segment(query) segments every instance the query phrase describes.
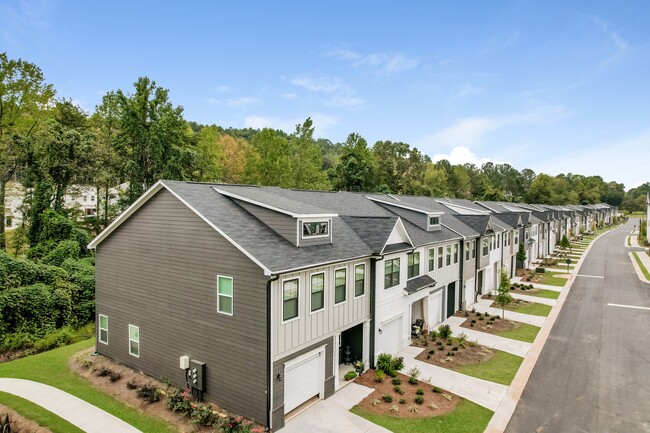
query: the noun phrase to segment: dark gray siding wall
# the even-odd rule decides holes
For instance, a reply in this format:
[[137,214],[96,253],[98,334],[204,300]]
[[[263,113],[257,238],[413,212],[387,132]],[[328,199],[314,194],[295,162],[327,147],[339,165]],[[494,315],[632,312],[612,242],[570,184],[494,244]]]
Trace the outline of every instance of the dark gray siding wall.
[[259,206],[239,200],[234,200],[238,205],[245,209],[281,236],[286,239],[294,245],[297,245],[297,220],[290,216]]
[[325,394],[324,398],[328,398],[334,393],[335,387],[334,380],[333,359],[334,337],[329,337],[318,342],[291,355],[277,361],[273,365],[273,430],[276,431],[284,426],[284,382],[277,379],[278,374],[284,375],[284,364],[288,361],[313,350],[326,343],[325,356]]
[[[167,377],[177,386],[185,386],[183,371],[179,367],[179,357],[184,355],[206,363],[207,377],[205,399],[260,423],[267,423],[267,387],[268,381],[266,283],[262,270],[166,190],[161,190],[98,246],[96,257],[96,311],[109,317],[109,345],[97,344],[100,353],[156,378]],[[217,274],[234,278],[234,316],[229,316],[217,313]],[[140,358],[129,355],[128,324],[140,326]]]
[[[427,229],[427,216],[426,214],[413,211],[395,206],[389,206],[388,208],[389,210],[402,218],[407,220],[417,226],[426,231]],[[444,224],[443,216],[441,216],[441,222]]]

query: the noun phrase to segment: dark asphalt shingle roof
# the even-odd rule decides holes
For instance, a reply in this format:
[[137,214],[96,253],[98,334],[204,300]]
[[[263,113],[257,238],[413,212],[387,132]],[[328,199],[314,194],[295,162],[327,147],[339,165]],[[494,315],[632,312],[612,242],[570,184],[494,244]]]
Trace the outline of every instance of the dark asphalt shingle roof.
[[398,219],[396,216],[367,218],[363,217],[354,217],[346,216],[341,218],[369,247],[375,254],[380,254],[387,240],[396,224]]
[[436,282],[434,279],[425,274],[407,281],[407,286],[406,284],[405,290],[408,294],[412,294],[427,287],[431,287],[435,286]]
[[281,192],[280,188],[263,187],[243,185],[230,185],[222,184],[214,186],[217,190],[223,191],[227,193],[231,193],[250,200],[267,204],[294,214],[326,214],[332,212],[321,207],[288,198],[276,193],[275,189]]
[[491,215],[454,215],[455,218],[459,220],[463,223],[482,235],[488,234],[488,227],[491,220]]

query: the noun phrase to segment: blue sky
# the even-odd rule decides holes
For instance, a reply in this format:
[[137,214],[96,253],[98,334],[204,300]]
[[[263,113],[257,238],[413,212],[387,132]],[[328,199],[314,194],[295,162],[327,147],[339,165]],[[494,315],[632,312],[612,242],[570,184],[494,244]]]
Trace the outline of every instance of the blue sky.
[[650,4],[646,1],[458,1],[452,2],[416,1],[221,1],[189,2],[141,1],[28,1],[0,0],[0,50],[37,64],[62,97],[70,98],[91,111],[107,90],[130,90],[138,76],[147,75],[169,91],[172,103],[184,106],[186,119],[229,127],[274,127],[290,132],[309,115],[315,122],[316,136],[342,142],[351,131],[361,134],[371,145],[378,140],[404,141],[435,159],[446,157],[453,163],[495,161],[554,175],[571,172],[623,182],[628,189],[650,180]]

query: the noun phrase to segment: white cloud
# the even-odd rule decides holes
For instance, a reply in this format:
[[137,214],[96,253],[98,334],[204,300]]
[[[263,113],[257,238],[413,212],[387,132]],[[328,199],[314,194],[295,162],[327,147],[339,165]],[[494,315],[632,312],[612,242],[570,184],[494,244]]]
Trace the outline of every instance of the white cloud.
[[500,116],[490,117],[486,116],[482,117],[471,117],[458,120],[455,124],[439,131],[427,137],[421,142],[421,146],[469,147],[481,144],[485,135],[491,132],[508,127],[519,125],[524,125],[545,124],[559,120],[571,114],[562,105],[554,105],[540,108],[539,110]]
[[362,54],[354,51],[342,49],[329,51],[326,55],[350,62],[354,67],[369,66],[374,68],[377,73],[381,75],[389,75],[413,69],[418,66],[419,62],[418,60],[400,53],[395,53],[391,54],[381,53]]
[[237,97],[239,98],[217,99],[212,98],[207,101],[214,105],[219,105],[223,104],[232,107],[243,107],[253,105],[258,105],[262,103],[262,100],[252,97]]
[[554,157],[543,160],[536,158],[532,159],[533,163],[531,167],[534,171],[555,175],[562,173],[578,173],[585,176],[598,175],[608,182],[613,181],[624,183],[626,189],[638,186],[650,180],[647,169],[650,165],[650,153],[646,151],[650,146],[650,129],[634,136],[606,142],[602,142],[592,146],[574,146],[576,150],[571,151],[569,146],[560,158]]
[[322,113],[314,113],[303,118],[284,119],[276,117],[270,117],[255,115],[247,117],[244,122],[244,127],[258,129],[268,128],[279,129],[289,134],[294,132],[297,124],[302,124],[307,117],[311,117],[315,130],[315,136],[324,136],[329,128],[338,124],[339,122],[338,118],[334,116]]
[[358,108],[364,105],[366,101],[365,99],[351,96],[333,96],[324,102],[325,104],[330,106],[352,108]]
[[313,92],[319,92],[330,93],[335,92],[341,89],[343,85],[342,80],[336,77],[316,76],[302,75],[304,76],[297,76],[290,80],[290,83],[296,86],[301,87]]
[[480,158],[472,151],[467,147],[463,146],[459,146],[453,148],[449,154],[438,154],[431,156],[432,161],[434,162],[445,159],[449,161],[453,165],[469,163],[479,166],[487,162],[502,163],[499,161],[495,161],[494,159],[486,158]]
[[284,99],[288,100],[292,100],[297,98],[297,95],[294,93],[290,93],[286,92],[288,93],[282,93],[280,96]]
[[39,0],[35,1],[18,1],[15,6],[7,4],[0,3],[0,34],[5,41],[12,43],[20,42],[20,36],[26,34],[30,34],[44,30],[48,28],[50,23],[50,15],[51,6],[49,0]]

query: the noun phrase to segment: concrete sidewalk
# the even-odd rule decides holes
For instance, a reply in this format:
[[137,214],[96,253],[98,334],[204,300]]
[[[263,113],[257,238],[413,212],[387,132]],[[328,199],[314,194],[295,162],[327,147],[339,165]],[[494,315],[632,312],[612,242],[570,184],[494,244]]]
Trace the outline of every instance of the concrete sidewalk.
[[[537,316],[515,312],[506,310],[505,317],[508,319],[541,327],[544,323],[546,318],[541,316]],[[483,313],[487,312],[491,315],[497,315],[502,316],[504,312],[500,308],[488,306],[494,301],[492,300],[479,299],[478,303],[473,305],[473,308],[477,311]]]
[[5,378],[0,378],[0,391],[6,392],[28,400],[44,408],[75,425],[82,430],[89,433],[136,433],[141,432],[131,425],[85,401],[63,391],[48,385],[23,379]]
[[452,316],[447,319],[444,323],[450,325],[454,335],[465,333],[468,341],[475,341],[479,344],[507,352],[521,357],[525,357],[532,344],[507,338],[501,337],[491,334],[466,328],[460,326],[465,320],[464,318]]
[[408,346],[397,355],[403,357],[405,366],[402,372],[408,372],[411,368],[418,367],[421,373],[418,380],[420,380],[449,391],[459,396],[472,401],[495,412],[508,387],[504,385],[495,383],[469,376],[444,368],[414,359],[418,355],[425,349],[423,348]]

